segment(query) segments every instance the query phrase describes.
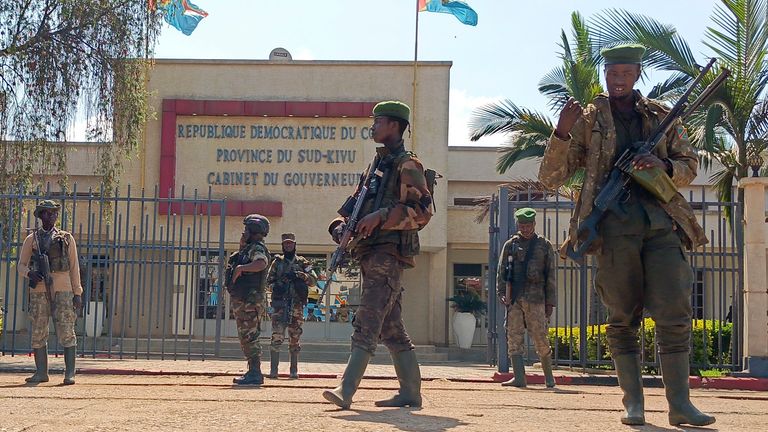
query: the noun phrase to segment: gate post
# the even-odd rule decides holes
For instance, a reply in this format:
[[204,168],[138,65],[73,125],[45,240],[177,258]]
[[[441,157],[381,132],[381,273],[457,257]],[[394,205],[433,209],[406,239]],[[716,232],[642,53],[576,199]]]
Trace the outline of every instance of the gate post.
[[768,377],[768,256],[767,252],[768,244],[768,223],[766,219],[766,201],[765,196],[768,185],[768,177],[750,177],[739,180],[739,187],[744,189],[744,246],[743,263],[744,279],[743,283],[744,295],[744,328],[743,333],[744,373],[750,376],[763,377]]
[[[503,252],[501,249],[504,243],[510,238],[512,228],[510,223],[511,217],[509,199],[509,189],[506,187],[501,187],[499,191],[498,222],[498,226],[499,232],[497,238],[497,248],[499,255]],[[509,363],[507,337],[505,322],[506,316],[506,309],[503,313],[496,313],[496,322],[498,346],[498,371],[504,373],[509,373]],[[503,305],[497,304],[497,311],[503,310]],[[494,297],[493,301],[498,302],[498,299]]]

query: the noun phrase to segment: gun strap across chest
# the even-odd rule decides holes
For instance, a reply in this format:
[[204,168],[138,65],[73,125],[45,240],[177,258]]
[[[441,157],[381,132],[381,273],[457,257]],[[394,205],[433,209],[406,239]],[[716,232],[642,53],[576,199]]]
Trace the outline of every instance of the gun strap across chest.
[[513,305],[517,298],[524,288],[527,277],[528,264],[532,257],[538,239],[538,237],[535,233],[534,236],[530,239],[523,262],[521,264],[521,273],[518,278],[514,277],[515,270],[514,267],[514,263],[510,268],[510,270],[513,275],[512,280],[512,292],[510,302]]

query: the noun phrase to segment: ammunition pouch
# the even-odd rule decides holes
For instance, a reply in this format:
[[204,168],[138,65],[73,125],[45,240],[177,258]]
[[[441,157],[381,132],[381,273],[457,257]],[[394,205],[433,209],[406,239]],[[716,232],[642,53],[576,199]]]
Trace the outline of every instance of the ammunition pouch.
[[669,203],[678,192],[674,183],[663,169],[656,167],[641,170],[631,169],[628,174],[641,186],[648,191],[661,202],[665,203]]
[[400,236],[399,242],[398,249],[399,254],[404,257],[414,257],[420,253],[420,245],[418,231],[416,230],[406,230],[399,232]]
[[261,274],[251,273],[242,273],[235,282],[234,284],[227,285],[227,289],[231,297],[243,301],[250,295],[251,291],[260,285]]
[[69,247],[68,236],[64,235],[56,235],[51,239],[51,243],[47,253],[50,265],[50,272],[65,272],[70,270]]

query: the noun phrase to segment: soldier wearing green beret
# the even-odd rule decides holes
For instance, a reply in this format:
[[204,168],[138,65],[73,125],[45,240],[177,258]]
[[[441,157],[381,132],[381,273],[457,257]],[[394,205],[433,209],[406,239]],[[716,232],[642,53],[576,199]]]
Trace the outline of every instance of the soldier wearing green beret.
[[504,245],[500,254],[497,272],[497,293],[500,300],[507,308],[506,324],[509,356],[513,366],[514,378],[501,384],[505,386],[526,387],[526,383],[523,354],[524,348],[523,340],[526,328],[532,338],[544,372],[546,386],[550,388],[556,386],[552,371],[551,349],[548,337],[548,322],[557,301],[556,256],[552,244],[545,238],[536,234],[536,210],[529,208],[522,208],[515,212],[518,230]]
[[[674,425],[686,424],[701,426],[713,423],[715,418],[700,411],[690,402],[688,379],[692,311],[691,306],[692,272],[682,248],[692,249],[707,243],[706,237],[684,197],[679,192],[667,203],[661,202],[633,181],[628,199],[622,203],[625,217],[608,212],[598,227],[598,238],[587,253],[597,255],[596,290],[609,311],[607,334],[610,349],[624,398],[625,411],[621,423],[639,425],[645,423],[638,329],[645,309],[655,321],[662,375],[669,407],[669,422]],[[579,240],[575,234],[577,226],[591,211],[595,197],[618,156],[633,143],[645,140],[670,110],[661,102],[646,98],[633,88],[640,76],[645,47],[638,45],[622,45],[602,50],[607,94],[600,94],[585,108],[572,98],[564,105],[555,131],[550,138],[539,170],[539,180],[547,187],[556,188],[563,184],[580,168],[585,168],[585,177],[567,240],[561,250],[563,254],[569,245],[576,246]],[[632,162],[634,170],[655,171],[655,175],[668,175],[677,187],[687,186],[696,176],[698,161],[685,129],[678,120],[651,154],[637,155]]]
[[64,351],[65,368],[64,385],[75,384],[75,365],[77,342],[75,332],[75,322],[79,311],[82,307],[82,291],[79,263],[75,240],[69,232],[58,229],[55,225],[59,215],[60,204],[52,200],[44,200],[36,205],[33,215],[41,220],[42,228],[36,228],[24,239],[17,268],[20,275],[27,278],[31,287],[29,297],[30,307],[29,311],[32,324],[32,348],[34,353],[36,372],[25,381],[32,383],[48,382],[47,342],[49,330],[49,319],[53,318],[57,337]]
[[[418,231],[428,223],[432,215],[432,200],[422,165],[415,155],[405,150],[403,134],[409,124],[410,108],[400,101],[385,101],[373,107],[374,122],[371,133],[374,141],[385,146],[377,148],[377,156],[369,169],[374,170],[368,194],[362,198],[358,196],[359,189],[346,201],[353,204],[359,199],[363,199],[361,215],[350,249],[353,256],[359,261],[362,275],[362,290],[360,304],[353,319],[352,351],[340,385],[322,394],[326,399],[342,408],[349,408],[370,359],[380,341],[389,349],[400,385],[398,393],[391,398],[376,402],[376,406],[403,407],[420,407],[422,402],[420,390],[421,376],[413,345],[407,333],[401,316],[403,288],[401,281],[404,269],[414,267],[419,250]],[[338,213],[342,216],[331,221],[329,230],[335,242],[339,241],[349,214],[344,205]]]

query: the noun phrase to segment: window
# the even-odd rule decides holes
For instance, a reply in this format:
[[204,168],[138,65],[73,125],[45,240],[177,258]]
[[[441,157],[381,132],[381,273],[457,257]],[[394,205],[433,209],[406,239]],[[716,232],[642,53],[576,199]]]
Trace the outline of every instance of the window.
[[692,289],[692,310],[694,319],[704,319],[704,289],[705,285],[704,272],[703,270],[695,270],[695,277]]

